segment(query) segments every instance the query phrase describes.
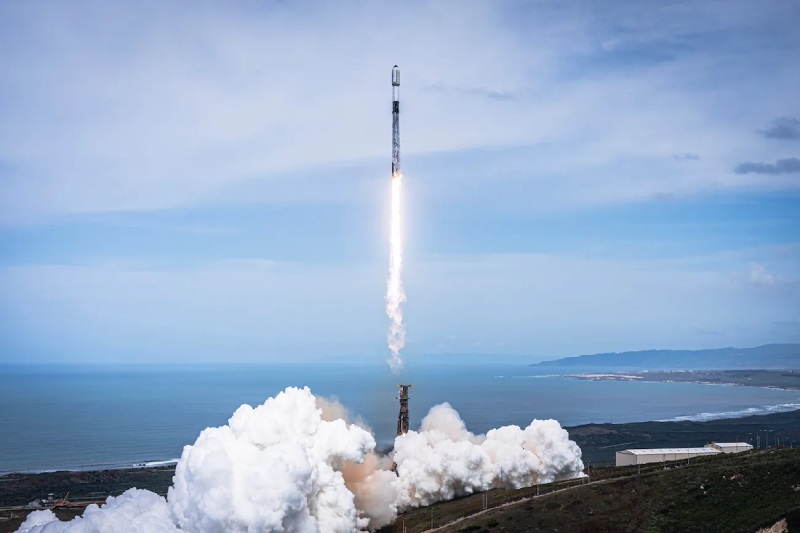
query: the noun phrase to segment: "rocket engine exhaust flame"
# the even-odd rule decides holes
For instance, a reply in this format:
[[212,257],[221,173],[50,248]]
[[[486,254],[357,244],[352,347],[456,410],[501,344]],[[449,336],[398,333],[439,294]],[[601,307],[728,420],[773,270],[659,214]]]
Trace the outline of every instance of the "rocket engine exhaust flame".
[[403,180],[401,173],[392,178],[391,187],[391,221],[389,274],[386,297],[386,312],[391,321],[387,337],[388,346],[391,352],[391,358],[387,361],[394,372],[402,369],[403,363],[400,353],[405,344],[406,331],[403,322],[402,304],[406,299],[402,283],[403,250],[402,233],[402,220],[401,205]]
[[395,373],[402,368],[403,362],[400,353],[405,344],[406,331],[403,322],[402,304],[406,299],[402,283],[403,246],[402,237],[402,175],[400,163],[399,122],[399,92],[400,78],[399,69],[396,64],[392,70],[393,105],[392,110],[392,165],[391,198],[390,263],[386,299],[386,312],[391,322],[387,337],[387,343],[391,353],[391,358],[386,361]]

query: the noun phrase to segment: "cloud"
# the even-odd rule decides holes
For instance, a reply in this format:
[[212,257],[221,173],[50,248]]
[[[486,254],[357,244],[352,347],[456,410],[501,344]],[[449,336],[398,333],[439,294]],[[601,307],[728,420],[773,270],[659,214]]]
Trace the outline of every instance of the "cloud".
[[786,275],[782,274],[776,274],[768,270],[761,263],[753,262],[750,266],[750,274],[749,279],[750,283],[756,286],[782,292],[787,295],[796,293],[800,287],[800,283],[793,274]]
[[517,98],[512,92],[505,90],[496,90],[480,87],[463,87],[451,86],[443,84],[434,84],[423,88],[423,90],[428,91],[447,93],[454,93],[485,98],[497,101],[505,101],[514,100]]
[[[490,183],[508,203],[527,198],[502,184],[535,183],[538,201],[526,203],[563,209],[647,199],[655,192],[686,194],[751,184],[724,175],[752,131],[748,125],[791,106],[797,81],[795,27],[789,24],[795,2],[776,0],[761,12],[746,2],[708,2],[699,7],[670,3],[644,7],[640,2],[621,1],[609,6],[477,1],[468,4],[408,2],[401,5],[347,1],[306,11],[291,3],[150,3],[154,9],[141,9],[125,3],[55,2],[0,4],[0,47],[9,52],[3,58],[4,82],[0,87],[0,218],[10,223],[62,214],[161,209],[219,202],[352,203],[357,184],[341,165],[364,165],[372,179],[386,168],[390,67],[397,62],[403,70],[403,146],[406,170],[412,171],[423,155],[448,160],[446,171],[457,177],[471,172],[471,183]],[[689,146],[704,157],[690,165],[669,165],[664,162]],[[483,149],[481,174],[452,154]],[[511,168],[501,148],[525,145],[527,157]],[[774,82],[767,87],[749,75],[755,64]],[[792,44],[778,50],[763,44],[764,37]],[[665,49],[671,61],[649,61]],[[647,50],[644,60],[623,51]],[[734,119],[726,110],[743,109]],[[751,157],[772,158],[772,154],[756,153]]]
[[779,282],[778,278],[769,272],[763,265],[756,263],[751,263],[750,280],[753,284],[763,286],[773,286]]
[[779,320],[772,323],[779,328],[785,328],[793,330],[800,332],[800,319],[795,319],[793,320]]
[[699,154],[693,153],[679,153],[677,154],[673,154],[673,158],[677,160],[699,160],[700,158]]
[[800,139],[800,120],[792,117],[781,117],[774,120],[772,126],[764,130],[757,130],[760,134],[767,138],[778,139]]
[[692,331],[700,335],[707,336],[720,336],[722,335],[721,331],[708,329],[698,326],[692,327]]
[[734,172],[738,174],[746,174],[751,173],[773,175],[792,173],[796,173],[800,172],[800,159],[793,157],[792,158],[778,159],[775,164],[765,163],[745,162],[738,165],[734,168]]
[[[47,360],[66,351],[89,361],[104,358],[111,345],[118,360],[214,361],[222,352],[229,361],[276,361],[287,355],[308,361],[336,355],[365,354],[382,363],[385,351],[383,304],[384,264],[288,263],[265,261],[224,261],[170,270],[109,264],[78,266],[34,266],[0,267],[0,338],[8,348],[0,359]],[[656,345],[712,346],[714,340],[691,329],[697,326],[722,332],[729,343],[750,344],[779,339],[773,334],[750,338],[737,329],[747,325],[751,332],[773,331],[772,322],[798,315],[797,295],[791,284],[800,263],[800,253],[773,249],[669,260],[649,260],[627,257],[617,249],[607,257],[554,254],[494,254],[417,258],[407,270],[409,354],[471,351],[479,344],[492,352],[570,354],[588,350],[635,349]],[[498,338],[506,343],[500,350],[493,345]]]

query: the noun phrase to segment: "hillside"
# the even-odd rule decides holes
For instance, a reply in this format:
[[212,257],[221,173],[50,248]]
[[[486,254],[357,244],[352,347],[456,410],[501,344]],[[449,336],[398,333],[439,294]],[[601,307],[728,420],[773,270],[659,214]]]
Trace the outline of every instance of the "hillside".
[[[771,526],[785,517],[789,525],[789,532],[800,531],[800,450],[784,450],[743,456],[717,456],[690,466],[673,466],[638,475],[630,469],[625,477],[569,487],[564,490],[538,496],[530,489],[515,491],[492,490],[487,493],[490,509],[479,514],[484,496],[480,494],[411,511],[401,516],[395,524],[383,529],[381,533],[401,533],[405,524],[406,533],[417,533],[429,530],[432,522],[440,533],[491,533],[554,532],[597,533],[652,532],[755,533],[759,528]],[[622,472],[619,468],[593,469],[593,480]],[[502,507],[490,508],[519,496],[527,499]],[[450,525],[457,516],[471,515]]]
[[700,350],[652,350],[584,355],[541,362],[530,366],[553,367],[574,367],[615,370],[716,370],[739,369],[793,369],[800,368],[800,344],[771,344],[749,348],[724,348]]
[[[590,424],[568,428],[571,437],[581,446],[585,464],[591,467],[592,480],[633,474],[632,470],[597,466],[613,462],[615,451],[629,447],[701,446],[710,441],[749,439],[755,441],[754,434],[759,433],[764,444],[764,430],[769,430],[769,446],[774,446],[779,435],[800,445],[800,410],[791,412],[704,422],[644,422],[621,424]],[[648,531],[692,531],[672,527],[680,517],[670,502],[680,495],[666,495],[657,481],[655,489],[646,483],[642,487],[617,480],[607,489],[605,484],[570,488],[569,492],[590,490],[585,504],[566,494],[543,497],[512,512],[515,527],[534,516],[544,521],[541,531],[554,531],[564,519],[561,531],[626,531],[626,529],[591,529],[595,515],[602,519],[601,525],[615,524],[627,517],[624,504],[637,505],[636,524],[668,511],[669,519],[662,528]],[[102,500],[109,495],[117,495],[134,486],[165,494],[172,481],[174,465],[158,468],[76,472],[57,472],[0,476],[0,506],[19,506],[52,493],[59,499],[69,494],[69,501]],[[757,499],[750,504],[754,518],[771,517],[776,514],[775,503],[782,509],[786,501],[793,502],[791,497],[800,498],[800,449],[756,453],[751,457],[726,457],[710,458],[718,465],[747,468],[738,473],[757,471],[752,485],[744,484],[738,490]],[[406,520],[408,533],[423,531],[430,527],[431,518],[438,525],[481,510],[484,495],[474,495],[451,502],[443,502],[427,508],[408,512],[393,526],[384,529],[388,533],[401,533],[402,520]],[[515,491],[493,490],[485,493],[490,506],[553,490],[552,485]],[[14,532],[29,511],[17,509],[0,512],[0,533]],[[497,518],[495,529],[477,519],[451,531],[481,532],[494,531],[530,531],[525,529],[504,529],[506,523]],[[62,509],[57,512],[60,519],[67,520],[81,513],[83,509]],[[688,485],[686,498],[695,506],[705,501]],[[759,494],[759,490],[789,498],[766,502]],[[789,479],[798,490],[790,494],[781,492]],[[677,475],[671,470],[663,471],[655,465],[659,475]],[[704,470],[712,467],[693,463],[690,468]],[[772,482],[762,477],[776,471]],[[679,487],[685,478],[668,482]],[[729,478],[738,474],[729,472],[722,474]],[[704,531],[725,530],[706,527]],[[649,499],[646,506],[641,501],[642,497]],[[479,526],[474,529],[466,529],[470,524]],[[641,480],[651,475],[643,473]],[[574,515],[564,510],[574,509]]]
[[796,448],[800,442],[800,409],[795,411],[752,416],[735,419],[724,419],[700,422],[690,421],[681,421],[659,422],[652,421],[617,424],[604,423],[598,424],[589,424],[567,428],[571,438],[582,448],[584,463],[601,464],[613,464],[615,460],[615,452],[627,448],[645,448],[703,446],[710,442],[732,442],[746,441],[764,446],[768,437],[770,446],[776,445],[778,437],[789,446],[793,441]]

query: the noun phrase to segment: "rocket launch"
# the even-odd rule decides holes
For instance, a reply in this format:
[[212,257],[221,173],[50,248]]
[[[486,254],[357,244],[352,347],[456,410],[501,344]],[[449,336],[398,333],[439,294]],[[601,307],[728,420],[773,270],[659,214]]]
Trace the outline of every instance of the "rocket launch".
[[399,131],[399,97],[400,75],[398,66],[396,64],[392,70],[393,105],[392,110],[392,179],[397,179],[401,177],[400,156]]
[[399,352],[405,345],[405,330],[401,305],[406,299],[402,283],[402,273],[403,249],[401,225],[402,219],[401,203],[402,187],[402,175],[400,163],[399,126],[399,92],[400,78],[399,69],[396,64],[392,70],[392,90],[393,94],[392,111],[392,160],[390,254],[389,277],[387,285],[386,304],[386,312],[391,321],[387,337],[387,343],[391,353],[391,358],[387,361],[394,372],[402,368],[403,362]]

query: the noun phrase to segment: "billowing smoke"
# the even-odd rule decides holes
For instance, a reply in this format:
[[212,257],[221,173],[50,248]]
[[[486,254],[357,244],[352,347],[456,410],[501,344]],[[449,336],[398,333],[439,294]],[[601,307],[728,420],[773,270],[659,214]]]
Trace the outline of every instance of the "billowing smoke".
[[402,230],[402,212],[401,208],[403,175],[399,173],[392,176],[391,205],[390,254],[389,276],[387,284],[386,305],[386,312],[391,321],[387,337],[387,343],[391,353],[391,358],[387,361],[394,372],[402,368],[403,362],[399,352],[405,345],[406,332],[403,320],[402,304],[406,299],[402,282],[403,251]]
[[458,414],[449,404],[445,403],[432,408],[423,420],[420,432],[411,431],[396,438],[394,452],[398,475],[398,509],[422,506],[492,488],[519,488],[582,476],[581,450],[555,420],[535,420],[525,429],[513,425],[491,430],[485,435],[475,435],[468,431]]
[[109,497],[102,507],[93,504],[88,506],[81,517],[76,518],[69,522],[60,522],[51,510],[35,511],[29,515],[17,532],[54,533],[105,533],[109,532],[132,533],[175,533],[180,531],[173,523],[167,503],[165,499],[149,491],[131,488],[118,497]]
[[[582,475],[581,451],[555,420],[533,421],[526,429],[509,425],[478,436],[470,433],[456,411],[446,403],[432,408],[419,429],[397,437],[393,454],[385,457],[375,453],[375,441],[370,432],[351,421],[342,405],[314,397],[308,389],[289,388],[257,407],[241,406],[224,426],[204,430],[193,445],[185,447],[166,499],[146,490],[130,489],[118,497],[110,497],[102,507],[89,506],[83,516],[61,523],[50,510],[32,512],[18,531],[25,533],[88,533],[113,531],[123,533],[161,533],[185,531],[200,533],[270,531],[289,533],[367,531],[386,525],[405,509],[496,487],[515,488]],[[393,461],[397,464],[396,473],[390,470]]]
[[298,532],[314,531],[353,532],[357,517],[353,494],[346,488],[340,467],[343,461],[362,462],[366,453],[374,450],[375,441],[370,433],[339,418],[329,421],[324,420],[315,398],[308,389],[290,388],[255,408],[243,404],[224,427],[204,429],[193,446],[187,446],[176,468],[174,483],[167,497],[174,520],[180,528],[189,531],[275,531]]

